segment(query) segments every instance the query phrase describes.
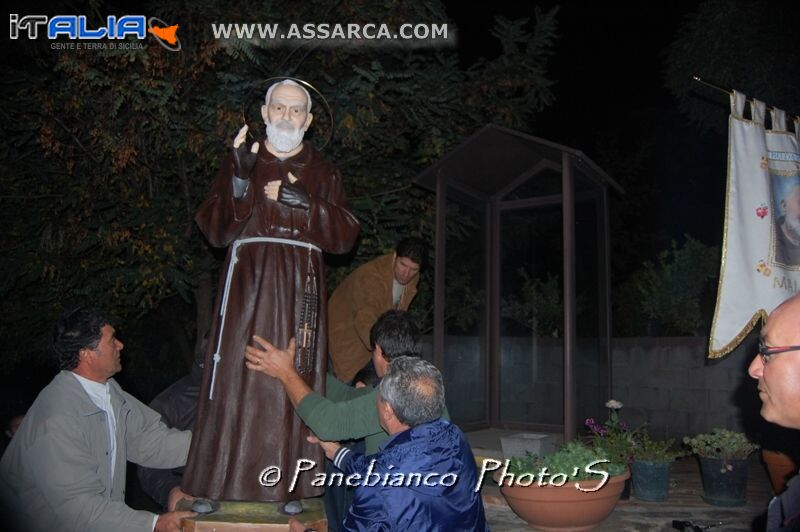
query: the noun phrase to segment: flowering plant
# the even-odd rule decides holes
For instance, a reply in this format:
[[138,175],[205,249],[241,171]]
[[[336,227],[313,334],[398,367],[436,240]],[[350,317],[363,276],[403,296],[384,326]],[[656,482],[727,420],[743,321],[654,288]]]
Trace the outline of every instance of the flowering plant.
[[602,451],[612,462],[625,465],[631,464],[633,457],[633,452],[642,428],[631,430],[630,425],[620,419],[619,411],[624,405],[620,402],[612,399],[604,404],[609,410],[609,418],[601,425],[593,418],[586,418],[585,423],[591,433],[591,440],[593,447]]

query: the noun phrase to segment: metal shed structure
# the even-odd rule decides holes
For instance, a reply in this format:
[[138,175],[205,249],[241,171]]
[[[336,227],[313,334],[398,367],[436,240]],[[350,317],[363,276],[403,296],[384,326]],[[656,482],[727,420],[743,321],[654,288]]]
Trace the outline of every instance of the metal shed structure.
[[[468,430],[492,427],[563,431],[566,441],[575,437],[579,414],[600,413],[611,386],[610,355],[609,236],[608,188],[623,191],[600,167],[579,150],[496,125],[487,125],[416,177],[417,184],[436,193],[433,362],[444,371],[452,417]],[[543,310],[546,287],[563,287],[547,305],[552,315],[560,295],[562,321],[554,326],[555,334],[541,334],[550,324]],[[468,334],[450,334],[452,317],[469,306],[479,318]],[[579,372],[582,381],[595,379],[588,387],[593,390],[580,405],[576,387]],[[586,317],[581,323],[587,339],[578,350],[578,303]],[[561,254],[549,252],[536,242],[544,240],[549,248],[561,248]],[[516,311],[526,317],[514,323],[506,318]],[[447,288],[457,281],[462,288],[456,294]],[[577,280],[583,289],[579,301]],[[578,361],[585,359],[587,363],[578,368]]]

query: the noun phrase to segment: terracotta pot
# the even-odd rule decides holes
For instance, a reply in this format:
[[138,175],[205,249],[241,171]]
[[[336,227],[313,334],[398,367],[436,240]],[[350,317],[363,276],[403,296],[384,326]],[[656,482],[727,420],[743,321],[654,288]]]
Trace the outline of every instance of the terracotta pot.
[[779,494],[785,489],[787,480],[798,474],[798,464],[789,456],[780,452],[763,449],[761,455],[769,474],[774,493]]
[[[540,486],[535,482],[529,486],[501,485],[501,492],[511,508],[518,516],[539,530],[552,531],[580,531],[593,529],[613,511],[618,501],[626,480],[631,476],[627,470],[623,475],[610,477],[604,486],[596,491],[581,491],[575,487],[575,481],[570,481],[561,486],[546,485]],[[579,481],[581,489],[593,490],[600,482],[599,480]],[[495,475],[495,481],[499,483],[500,476],[498,471]]]

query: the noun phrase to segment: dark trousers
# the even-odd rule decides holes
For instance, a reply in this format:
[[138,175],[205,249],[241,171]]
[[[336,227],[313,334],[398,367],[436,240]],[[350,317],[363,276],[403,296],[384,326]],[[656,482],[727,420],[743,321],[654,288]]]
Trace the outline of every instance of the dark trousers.
[[[342,524],[352,501],[354,496],[355,487],[349,487],[343,484],[339,486],[337,482],[334,485],[327,487],[324,496],[324,502],[325,510],[328,521],[328,532],[338,532],[342,531]],[[365,453],[365,445],[364,440],[359,440],[345,445],[356,453]],[[340,473],[339,469],[335,467],[331,461],[326,459],[326,466],[325,470],[326,478],[331,478],[331,473]]]

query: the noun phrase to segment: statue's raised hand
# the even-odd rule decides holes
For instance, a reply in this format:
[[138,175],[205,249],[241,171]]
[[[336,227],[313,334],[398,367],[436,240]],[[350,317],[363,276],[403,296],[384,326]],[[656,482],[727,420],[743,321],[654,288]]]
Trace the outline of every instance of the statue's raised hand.
[[235,175],[241,179],[249,179],[256,162],[259,148],[259,142],[254,142],[248,150],[245,142],[248,126],[244,125],[237,134],[233,142],[233,156],[235,167]]

